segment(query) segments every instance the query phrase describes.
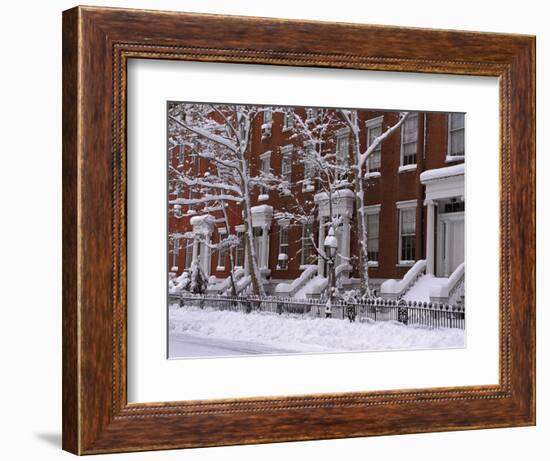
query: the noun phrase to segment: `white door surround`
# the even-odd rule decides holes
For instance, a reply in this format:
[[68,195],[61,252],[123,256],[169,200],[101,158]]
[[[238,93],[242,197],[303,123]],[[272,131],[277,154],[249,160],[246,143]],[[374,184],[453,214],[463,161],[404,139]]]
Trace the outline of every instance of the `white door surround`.
[[[452,201],[464,202],[464,163],[453,166],[424,171],[420,176],[421,183],[425,186],[425,199],[424,204],[427,208],[426,257],[426,273],[441,276],[449,276],[454,268],[464,261],[464,212],[443,213],[445,203]],[[437,245],[437,262],[435,255]],[[437,226],[437,243],[436,240],[436,224]]]
[[452,213],[447,213],[439,214],[438,219],[438,243],[437,241],[438,254],[436,268],[436,276],[441,277],[449,277],[453,272],[464,260],[464,212],[456,212]]

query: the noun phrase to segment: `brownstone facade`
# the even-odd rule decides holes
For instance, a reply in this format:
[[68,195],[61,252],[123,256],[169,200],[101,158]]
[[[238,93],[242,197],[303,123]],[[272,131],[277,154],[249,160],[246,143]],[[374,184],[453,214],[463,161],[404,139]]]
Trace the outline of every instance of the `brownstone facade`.
[[[408,121],[382,143],[378,159],[371,158],[365,184],[365,202],[368,216],[378,215],[378,227],[374,217],[371,231],[373,252],[369,270],[370,278],[379,282],[391,278],[402,278],[415,261],[426,258],[426,235],[427,209],[424,205],[425,189],[419,175],[425,171],[447,167],[464,162],[464,116],[455,114],[451,124],[451,115],[446,113],[417,112],[409,114]],[[314,197],[319,191],[314,181],[308,189],[303,186],[304,166],[298,161],[302,145],[291,129],[285,129],[284,113],[275,111],[272,115],[271,130],[267,135],[263,120],[258,120],[253,127],[250,148],[250,168],[253,175],[260,171],[262,159],[269,158],[269,167],[274,174],[283,174],[288,165],[283,158],[287,150],[292,160],[290,176],[293,185],[291,196],[285,196],[276,191],[252,191],[252,205],[267,205],[278,211],[291,207],[296,200],[314,205]],[[306,264],[318,264],[315,253],[305,262],[303,254],[303,230],[301,225],[288,226],[288,264],[281,269],[280,252],[280,224],[273,218],[269,231],[267,271],[263,271],[266,281],[273,282],[298,279]],[[368,147],[369,127],[373,137],[399,121],[400,112],[357,110],[357,117],[361,132],[361,151]],[[191,265],[192,242],[179,239],[169,243],[168,270],[178,275]],[[169,164],[174,167],[192,162],[199,176],[209,169],[208,161],[195,156],[189,147],[174,145],[168,152]],[[188,205],[181,205],[181,217],[174,216],[169,207],[168,222],[169,233],[191,231],[190,217],[205,213],[198,205],[193,211]],[[209,275],[221,279],[228,277],[231,265],[228,253],[220,256],[214,251],[210,257]],[[227,208],[231,233],[237,233],[242,222],[242,212],[238,205],[231,202]],[[356,218],[354,213],[350,227],[349,246],[350,257],[359,253],[359,243],[353,223]],[[211,210],[207,213],[218,219],[211,237],[213,243],[219,241],[220,231],[226,231],[221,221],[222,211]],[[334,136],[329,136],[328,147],[331,142],[336,144],[336,134],[346,130],[344,122],[334,127]],[[294,113],[305,120],[310,114],[306,109],[296,107]],[[319,224],[314,222],[312,225],[318,242]],[[179,191],[182,196],[189,197],[193,191]],[[169,194],[169,199],[175,197],[173,189]],[[376,243],[376,226],[379,239]],[[351,140],[348,155],[351,155]],[[354,270],[350,276],[357,276]]]

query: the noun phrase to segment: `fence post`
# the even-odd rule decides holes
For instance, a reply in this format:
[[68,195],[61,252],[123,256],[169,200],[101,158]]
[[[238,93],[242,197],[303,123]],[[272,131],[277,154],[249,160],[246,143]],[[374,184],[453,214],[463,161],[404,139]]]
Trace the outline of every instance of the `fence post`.
[[409,307],[407,301],[401,299],[398,304],[398,320],[399,322],[405,324],[403,325],[408,325],[408,320],[409,315],[408,308]]

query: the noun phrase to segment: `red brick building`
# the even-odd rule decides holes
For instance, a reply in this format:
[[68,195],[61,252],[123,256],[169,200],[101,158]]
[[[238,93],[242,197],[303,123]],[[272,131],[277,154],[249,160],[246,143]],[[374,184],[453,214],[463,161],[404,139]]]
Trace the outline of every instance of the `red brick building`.
[[[368,227],[369,275],[374,289],[379,290],[380,284],[388,279],[402,279],[417,261],[425,261],[422,271],[440,278],[449,278],[464,261],[464,115],[429,112],[410,113],[402,126],[387,138],[368,160],[364,196]],[[252,191],[252,217],[258,262],[266,291],[272,293],[279,291],[288,295],[311,294],[305,288],[309,280],[326,276],[324,262],[318,257],[308,236],[312,229],[316,244],[322,247],[326,231],[323,223],[330,214],[317,180],[300,160],[305,144],[295,133],[293,117],[286,112],[266,113],[253,124],[250,142],[250,174],[268,170],[289,180],[292,185],[290,194],[258,189]],[[231,266],[228,252],[213,251],[211,246],[188,239],[169,239],[168,269],[177,276],[190,267],[194,258],[198,259],[212,287],[221,286],[232,270],[240,268],[239,277],[247,272],[246,244],[234,250],[235,268]],[[358,280],[352,257],[360,251],[355,228],[355,193],[344,188],[332,203],[332,213],[343,217],[337,233],[339,277],[351,287]],[[168,226],[169,233],[201,230],[213,245],[228,233],[220,209],[205,209],[199,206],[181,205],[175,209],[169,206]],[[400,112],[357,110],[355,115],[360,129],[360,148],[363,152],[371,141],[399,120]],[[352,155],[352,141],[350,128],[343,122],[334,124],[327,136],[326,150],[334,150],[337,162],[350,162]],[[173,145],[169,150],[169,165],[175,169],[191,163],[199,176],[209,170],[209,161],[198,157],[188,145]],[[277,212],[292,208],[298,202],[312,208],[313,221],[298,224],[276,219]],[[245,230],[239,205],[231,202],[227,208],[230,233],[242,237]],[[316,118],[316,109],[288,108],[304,121]],[[175,197],[194,197],[192,188],[176,190],[169,185],[169,200]],[[304,278],[297,290],[288,283]],[[205,220],[205,214],[214,218]]]

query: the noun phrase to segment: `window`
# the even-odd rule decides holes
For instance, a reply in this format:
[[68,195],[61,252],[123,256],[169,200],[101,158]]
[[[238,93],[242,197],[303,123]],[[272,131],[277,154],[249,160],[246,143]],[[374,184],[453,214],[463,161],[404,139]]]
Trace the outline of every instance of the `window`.
[[185,269],[189,269],[191,267],[193,256],[193,240],[189,239],[188,238],[186,244],[185,265]]
[[272,119],[273,115],[271,109],[265,109],[263,113],[263,123],[261,127],[261,136],[262,140],[267,138],[271,136],[272,130]]
[[366,219],[367,223],[367,253],[368,263],[372,265],[377,265],[379,258],[379,208],[375,211],[371,212],[367,211]]
[[317,109],[315,108],[307,108],[306,111],[306,121],[313,121],[317,116]]
[[238,246],[236,247],[235,252],[235,265],[238,267],[244,267],[244,248],[245,250],[244,243],[245,245],[244,238],[244,231],[237,231],[237,236],[240,242]]
[[278,269],[284,270],[288,269],[289,244],[289,240],[288,227],[279,227],[279,246],[278,265]]
[[449,138],[448,157],[463,157],[465,154],[465,145],[464,141],[465,131],[465,115],[458,113],[450,113],[449,116]]
[[399,251],[399,264],[412,264],[415,260],[415,241],[416,237],[415,233],[416,229],[416,208],[412,208],[403,208],[399,210],[399,228],[400,232]]
[[301,248],[301,264],[302,266],[306,265],[311,264],[311,260],[313,253],[313,245],[311,239],[312,226],[311,223],[306,223],[302,225]]
[[345,133],[341,133],[337,134],[336,139],[336,164],[338,172],[338,177],[341,178],[346,174],[348,166],[349,148],[349,133],[347,130]]
[[282,157],[281,162],[281,173],[282,179],[286,181],[291,182],[292,168],[292,145],[288,146],[281,147],[281,153]]
[[[225,270],[226,262],[226,249],[225,247],[223,248],[219,248],[218,251],[218,255],[217,268],[220,270]],[[220,245],[225,238],[226,234],[226,233],[225,229],[218,229],[219,240],[218,242]]]
[[463,201],[459,201],[455,199],[451,199],[449,202],[445,203],[442,212],[445,213],[449,213],[464,212],[465,210],[465,202]]
[[418,114],[410,114],[403,124],[401,130],[401,166],[416,165],[417,149],[418,127]]
[[178,165],[183,165],[184,161],[184,145],[182,144],[181,143],[178,147]]
[[[381,142],[370,155],[368,159],[367,166],[367,171],[370,173],[375,172],[379,172],[381,167]],[[382,134],[382,125],[380,121],[380,124],[369,126],[367,128],[368,146],[371,146],[375,139]]]
[[315,152],[313,144],[306,144],[303,149],[302,153],[303,175],[302,190],[307,192],[311,192],[315,189],[313,180],[316,173],[315,162]]
[[[264,174],[264,175],[268,175],[270,173],[271,169],[270,165],[271,153],[269,152],[265,152],[267,153],[262,154],[260,158],[260,172]],[[268,192],[268,189],[263,184],[260,189],[260,196],[265,196],[261,199],[266,200],[270,197],[267,196]]]
[[[196,195],[193,189],[194,188],[189,188],[189,192],[188,196],[189,200],[194,200],[196,197]],[[194,212],[196,205],[195,203],[188,203],[188,213],[191,212],[195,213]]]
[[180,246],[180,238],[175,236],[172,240],[173,247],[172,252],[172,266],[177,268],[178,264]]
[[287,109],[283,114],[283,130],[287,130],[291,129],[294,125],[294,110],[292,109]]

